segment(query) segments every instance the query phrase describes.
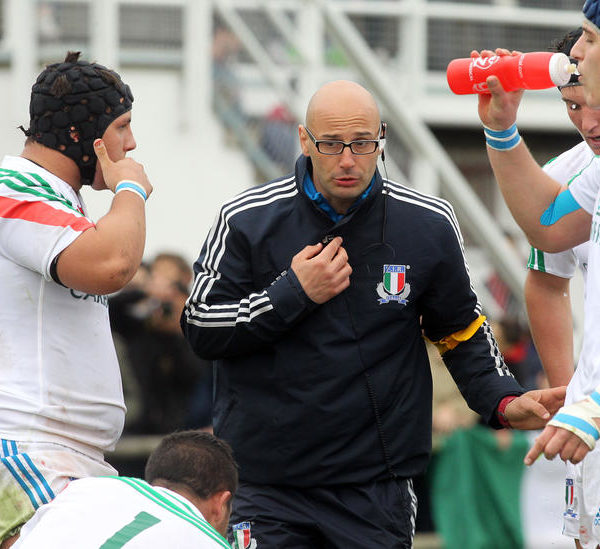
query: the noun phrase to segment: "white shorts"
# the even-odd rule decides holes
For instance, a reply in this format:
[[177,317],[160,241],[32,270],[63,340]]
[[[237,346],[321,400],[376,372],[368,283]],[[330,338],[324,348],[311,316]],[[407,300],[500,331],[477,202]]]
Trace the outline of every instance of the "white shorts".
[[67,447],[52,443],[25,443],[0,438],[0,542],[18,532],[20,528],[33,514],[37,508],[53,499],[72,479],[91,476],[114,475],[118,472],[110,465],[103,461],[98,461]]
[[600,542],[600,447],[597,447],[594,451],[590,452],[581,463],[574,465],[570,463],[566,463],[565,507],[563,530],[563,534],[579,540],[582,549],[595,549]]

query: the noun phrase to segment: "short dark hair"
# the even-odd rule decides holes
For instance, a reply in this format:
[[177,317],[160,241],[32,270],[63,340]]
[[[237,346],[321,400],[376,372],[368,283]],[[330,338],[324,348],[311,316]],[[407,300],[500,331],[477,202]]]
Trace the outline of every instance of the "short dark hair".
[[[583,27],[579,27],[568,32],[560,39],[554,41],[550,49],[552,51],[556,53],[562,53],[570,57],[571,50],[583,33]],[[579,82],[579,77],[578,73],[572,73],[569,82],[561,86],[557,86],[559,90],[569,87],[582,85]],[[571,58],[571,62],[577,62]]]
[[237,490],[238,482],[238,469],[230,446],[224,441],[209,433],[197,430],[187,430],[166,435],[149,457],[145,469],[145,478],[147,482],[152,483],[160,479],[170,483],[187,485],[200,499],[207,499],[218,492],[229,491],[233,494]]
[[554,41],[551,47],[551,51],[560,53],[564,53],[565,55],[570,56],[571,50],[575,44],[582,34],[583,31],[582,26],[566,33],[561,39]]
[[[179,281],[186,286],[190,284],[193,279],[193,270],[189,263],[182,255],[171,252],[160,252],[155,256],[150,265],[150,269],[152,270],[153,265],[161,261],[168,261],[176,267],[180,275]],[[187,287],[183,289],[184,293],[188,293],[188,289]]]

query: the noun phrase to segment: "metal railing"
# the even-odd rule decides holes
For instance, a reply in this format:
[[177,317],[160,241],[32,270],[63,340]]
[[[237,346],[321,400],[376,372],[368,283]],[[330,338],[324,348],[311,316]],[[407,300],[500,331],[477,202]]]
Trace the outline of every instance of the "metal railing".
[[[31,80],[40,63],[57,59],[67,48],[82,49],[109,65],[153,69],[167,68],[181,72],[180,118],[184,127],[198,128],[211,105],[248,154],[261,178],[287,171],[295,148],[274,154],[260,142],[267,139],[266,128],[283,121],[272,113],[285,108],[289,121],[300,121],[309,97],[322,82],[336,78],[351,78],[366,84],[376,96],[397,140],[395,144],[388,141],[390,176],[448,198],[455,207],[468,239],[485,249],[490,261],[517,297],[522,301],[523,261],[506,242],[494,214],[485,207],[429,129],[432,124],[460,127],[479,127],[475,107],[464,98],[453,97],[447,90],[443,70],[451,58],[468,55],[471,49],[505,46],[526,51],[547,49],[550,41],[581,22],[580,0],[546,0],[542,9],[536,0],[439,1],[417,0],[102,0],[3,0],[0,21],[0,63],[7,62],[14,77],[13,107],[23,112]],[[521,127],[569,129],[563,114],[539,116],[539,109],[522,109]],[[221,62],[233,77],[233,99],[220,95],[222,88],[214,69]],[[225,30],[232,45],[223,60],[214,56],[218,33]],[[550,102],[544,95],[530,94],[541,106]]]
[[[438,71],[460,50],[449,46],[456,40],[463,56],[471,49],[489,47],[489,35],[485,41],[479,31],[493,23],[495,44],[507,43],[511,33],[522,38],[517,46],[525,50],[547,48],[549,34],[557,38],[565,29],[578,23],[581,17],[579,13],[522,8],[504,3],[493,5],[465,5],[445,2],[405,1],[349,1],[313,0],[302,3],[302,9],[310,14],[310,26],[304,27],[298,3],[238,0],[224,0],[215,5],[215,10],[238,38],[263,81],[298,120],[302,120],[301,105],[307,104],[307,92],[317,87],[306,82],[319,83],[336,76],[352,78],[364,82],[374,93],[382,106],[386,118],[402,142],[405,158],[399,161],[407,172],[420,168],[419,187],[441,193],[454,204],[462,226],[472,241],[486,250],[491,262],[517,298],[523,304],[524,260],[505,239],[503,231],[433,135],[413,102],[416,95],[427,95],[428,86],[439,81]],[[268,41],[277,40],[289,57],[278,63],[268,53]],[[442,35],[443,43],[433,41],[432,34],[442,25],[450,26],[455,23],[460,25],[460,33]],[[327,52],[337,50],[338,66],[331,67]],[[377,33],[365,31],[365,26],[380,27],[384,37],[373,38]],[[526,24],[542,33],[528,37],[522,30]],[[264,12],[265,18],[250,17],[248,10]],[[393,177],[408,179],[394,166]],[[304,45],[298,44],[297,36],[302,36]],[[293,89],[289,84],[292,79],[296,84]]]

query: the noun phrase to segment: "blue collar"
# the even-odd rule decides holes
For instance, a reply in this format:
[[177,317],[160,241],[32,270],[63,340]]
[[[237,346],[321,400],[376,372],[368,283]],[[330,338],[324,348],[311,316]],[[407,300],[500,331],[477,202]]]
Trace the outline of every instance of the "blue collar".
[[307,169],[304,176],[303,187],[305,192],[309,199],[310,199],[336,223],[356,209],[359,205],[369,194],[375,182],[375,174],[373,177],[369,185],[365,190],[355,201],[348,210],[346,214],[341,214],[337,213],[320,192],[316,190],[314,183]]

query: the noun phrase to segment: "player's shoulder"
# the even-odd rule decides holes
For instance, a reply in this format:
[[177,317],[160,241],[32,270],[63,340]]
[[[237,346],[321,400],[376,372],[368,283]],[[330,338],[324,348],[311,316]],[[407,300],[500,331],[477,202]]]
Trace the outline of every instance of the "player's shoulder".
[[281,197],[289,196],[297,194],[297,188],[295,175],[291,174],[265,183],[261,183],[243,191],[227,201],[225,205],[239,204],[244,203],[251,203],[266,199],[276,199]]
[[392,180],[384,180],[382,193],[389,195],[395,202],[402,204],[409,204],[425,210],[436,212],[437,211],[454,212],[451,204],[446,200],[439,197],[416,190],[416,189]]
[[595,156],[593,152],[586,142],[582,141],[575,146],[548,161],[542,168],[555,179],[564,184],[570,184],[573,180],[582,175],[586,171],[598,169],[598,163],[594,162]]
[[398,215],[406,216],[413,221],[421,224],[428,223],[442,227],[451,227],[458,235],[459,231],[458,224],[453,207],[448,201],[439,197],[419,191],[406,185],[390,180],[384,180],[382,191],[384,195],[387,195],[391,209],[399,209]]
[[110,506],[128,500],[127,492],[130,490],[116,479],[118,477],[104,477],[86,477],[71,480],[63,490],[59,493],[52,503],[53,507],[58,507],[76,509],[82,506],[101,503]]
[[295,176],[293,174],[275,180],[252,187],[238,194],[224,203],[221,208],[221,216],[225,215],[229,218],[239,213],[252,211],[258,208],[267,208],[271,211],[275,206],[283,201],[290,200],[297,196],[298,192]]
[[87,492],[93,493],[105,490],[110,491],[121,489],[121,488],[126,489],[126,485],[122,482],[121,477],[111,476],[99,476],[97,477],[87,477],[71,480],[65,489],[65,492],[73,493],[78,492],[82,493]]

